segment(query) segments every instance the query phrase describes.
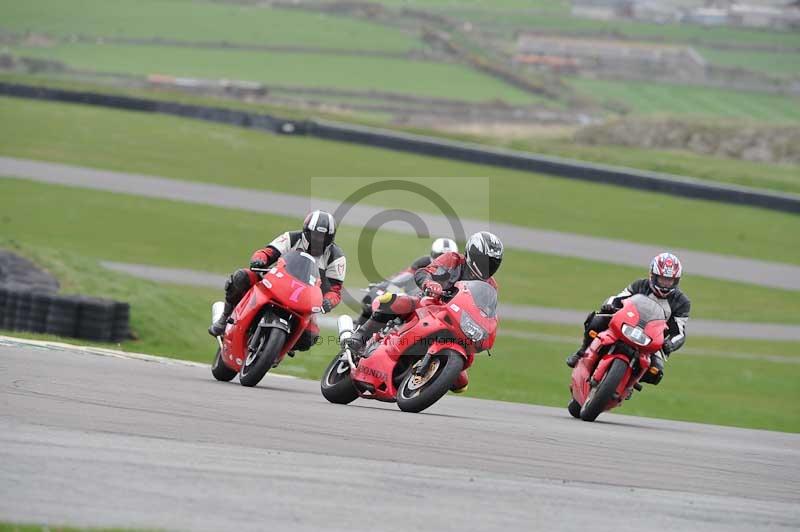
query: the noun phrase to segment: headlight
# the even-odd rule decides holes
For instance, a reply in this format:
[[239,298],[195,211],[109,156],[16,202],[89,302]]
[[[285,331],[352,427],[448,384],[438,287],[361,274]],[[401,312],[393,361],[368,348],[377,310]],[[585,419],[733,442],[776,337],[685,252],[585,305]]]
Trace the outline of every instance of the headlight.
[[625,324],[623,324],[621,328],[623,335],[638,345],[645,346],[649,344],[652,340],[649,336],[644,333],[643,329],[637,326],[635,327]]
[[470,340],[475,343],[479,343],[486,338],[487,332],[465,312],[462,312],[461,316],[460,325],[461,329]]

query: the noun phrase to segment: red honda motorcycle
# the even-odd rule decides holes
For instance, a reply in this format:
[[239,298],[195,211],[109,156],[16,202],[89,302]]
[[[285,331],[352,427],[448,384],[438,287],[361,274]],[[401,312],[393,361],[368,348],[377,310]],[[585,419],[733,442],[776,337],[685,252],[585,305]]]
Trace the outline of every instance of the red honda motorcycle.
[[[498,322],[496,313],[497,303],[497,291],[484,281],[460,281],[445,296],[446,300],[423,296],[410,318],[405,322],[399,318],[389,322],[385,328],[367,341],[361,355],[355,355],[347,346],[331,362],[321,378],[321,394],[332,403],[347,404],[359,397],[397,403],[402,411],[419,412],[431,406],[450,390],[462,370],[470,368],[477,352],[490,349],[494,344]],[[339,320],[340,342],[352,336],[352,318],[343,315]]]
[[[271,368],[278,366],[310,322],[314,314],[322,311],[321,279],[315,259],[308,253],[290,251],[280,257],[272,268],[252,271],[262,274],[262,280],[248,291],[234,310],[222,338],[218,337],[219,345],[212,367],[212,375],[219,381],[229,381],[238,374],[240,383],[245,386],[256,386]],[[212,306],[212,321],[216,321],[223,311],[224,303],[218,302]]]
[[634,389],[641,390],[640,381],[647,371],[658,373],[658,368],[651,367],[650,356],[660,350],[664,342],[664,333],[670,313],[669,307],[640,294],[625,299],[622,308],[613,315],[607,330],[599,333],[591,332],[594,339],[572,372],[571,390],[572,398],[568,406],[570,414],[585,421],[594,421],[602,412],[613,409],[631,397]]

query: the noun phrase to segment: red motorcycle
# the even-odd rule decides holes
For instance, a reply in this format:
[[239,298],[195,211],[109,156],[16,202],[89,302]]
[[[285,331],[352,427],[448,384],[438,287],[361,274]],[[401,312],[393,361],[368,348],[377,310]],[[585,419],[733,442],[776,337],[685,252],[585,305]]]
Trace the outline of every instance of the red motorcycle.
[[[218,338],[219,346],[212,367],[212,375],[219,381],[229,381],[238,374],[240,383],[245,386],[256,386],[269,370],[279,365],[309,323],[314,314],[322,311],[321,279],[315,259],[308,253],[290,251],[280,257],[272,268],[252,271],[262,274],[262,280],[248,291],[234,310],[222,337]],[[215,321],[221,315],[224,304],[218,301],[212,308],[212,320]]]
[[[484,281],[460,281],[445,296],[447,300],[423,296],[408,321],[396,318],[366,343],[361,355],[355,355],[347,346],[331,362],[321,378],[321,394],[332,403],[347,404],[359,397],[397,403],[402,411],[419,412],[431,406],[450,390],[462,370],[470,368],[477,352],[490,349],[494,344],[498,322],[496,314],[498,292]],[[343,315],[339,320],[340,342],[352,336],[352,318]]]
[[594,339],[572,372],[571,392],[572,398],[568,406],[570,414],[585,421],[593,421],[603,412],[619,406],[623,401],[630,398],[634,389],[641,390],[640,380],[648,370],[658,374],[658,368],[651,366],[651,355],[661,349],[664,342],[664,333],[670,313],[669,307],[640,294],[625,299],[622,309],[613,314],[607,330],[599,333],[591,332]]

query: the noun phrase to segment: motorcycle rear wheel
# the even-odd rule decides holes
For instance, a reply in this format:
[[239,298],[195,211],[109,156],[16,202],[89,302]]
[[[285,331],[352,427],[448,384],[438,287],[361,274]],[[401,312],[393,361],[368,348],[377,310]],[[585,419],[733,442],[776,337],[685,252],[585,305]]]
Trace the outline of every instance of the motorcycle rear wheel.
[[256,353],[254,359],[247,358],[242,365],[239,374],[240,384],[247,387],[252,387],[257,385],[274,365],[286,341],[287,334],[284,330],[276,328],[271,328],[266,332],[262,332],[262,334],[268,334],[268,336]]
[[607,404],[612,400],[617,388],[627,369],[627,365],[623,360],[615,359],[601,381],[589,396],[583,406],[580,412],[580,416],[582,420],[592,422],[604,411]]
[[[323,375],[320,384],[321,392],[324,398],[330,402],[336,404],[348,404],[360,396],[359,395],[352,380],[349,366],[346,361],[342,361],[339,354],[330,363]],[[341,372],[342,364],[348,367],[345,372]]]
[[569,403],[567,408],[570,414],[575,418],[580,419],[581,415],[580,416],[581,410],[581,406],[573,397]]
[[226,382],[230,381],[237,375],[237,371],[231,369],[226,366],[222,359],[221,352],[221,348],[218,348],[215,357],[214,361],[211,367],[211,371],[216,380]]
[[455,382],[458,376],[464,367],[464,358],[456,351],[445,349],[432,358],[431,363],[439,362],[435,372],[426,382],[416,389],[412,389],[412,381],[415,377],[413,370],[405,377],[398,388],[396,399],[400,409],[406,412],[418,413],[431,406],[447,393]]

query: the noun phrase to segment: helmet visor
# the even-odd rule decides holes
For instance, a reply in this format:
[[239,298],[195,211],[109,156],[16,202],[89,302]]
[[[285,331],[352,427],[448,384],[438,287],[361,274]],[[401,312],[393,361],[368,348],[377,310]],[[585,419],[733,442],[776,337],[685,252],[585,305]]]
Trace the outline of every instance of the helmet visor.
[[481,254],[476,257],[470,256],[468,259],[469,266],[475,276],[482,280],[486,280],[493,276],[499,268],[502,258],[494,258],[484,254]]
[[654,275],[654,283],[659,287],[665,289],[669,289],[673,288],[677,285],[678,281],[675,277],[667,277],[659,275]]
[[308,230],[304,232],[308,245],[308,253],[314,256],[318,256],[322,255],[326,247],[328,234],[318,231]]

